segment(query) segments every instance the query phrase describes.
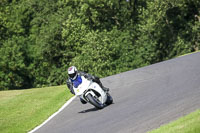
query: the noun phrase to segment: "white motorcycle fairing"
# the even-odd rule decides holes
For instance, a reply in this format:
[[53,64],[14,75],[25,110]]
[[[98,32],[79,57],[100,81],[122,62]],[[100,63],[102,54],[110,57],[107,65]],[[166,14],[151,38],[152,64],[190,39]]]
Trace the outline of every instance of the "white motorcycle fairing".
[[73,87],[75,94],[75,95],[80,97],[87,102],[89,102],[88,98],[87,100],[87,95],[91,94],[92,96],[97,98],[101,103],[102,104],[104,104],[105,103],[107,99],[107,95],[97,83],[90,81],[83,76],[81,76],[82,82],[77,88]]

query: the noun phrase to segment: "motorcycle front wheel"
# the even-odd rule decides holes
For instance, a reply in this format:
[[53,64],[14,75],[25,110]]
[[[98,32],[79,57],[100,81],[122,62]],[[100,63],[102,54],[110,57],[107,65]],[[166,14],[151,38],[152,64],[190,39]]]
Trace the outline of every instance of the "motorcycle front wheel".
[[96,108],[101,109],[105,106],[101,103],[100,102],[97,98],[94,97],[90,94],[89,94],[86,96],[90,103],[96,107]]

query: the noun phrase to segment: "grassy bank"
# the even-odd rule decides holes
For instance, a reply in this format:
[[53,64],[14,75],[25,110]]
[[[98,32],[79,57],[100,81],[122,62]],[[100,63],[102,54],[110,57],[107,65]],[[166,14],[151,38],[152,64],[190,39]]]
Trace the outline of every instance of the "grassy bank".
[[21,133],[29,131],[35,127],[36,126],[40,124],[45,120],[52,114],[58,110],[72,95],[71,95],[66,87],[67,86],[59,86],[57,87],[52,87],[42,88],[23,90],[1,91],[0,92],[0,132],[5,133],[9,133],[13,132],[17,133]]
[[166,125],[162,126],[161,127],[150,132],[148,133],[200,133],[200,110],[198,110],[194,112],[177,120]]

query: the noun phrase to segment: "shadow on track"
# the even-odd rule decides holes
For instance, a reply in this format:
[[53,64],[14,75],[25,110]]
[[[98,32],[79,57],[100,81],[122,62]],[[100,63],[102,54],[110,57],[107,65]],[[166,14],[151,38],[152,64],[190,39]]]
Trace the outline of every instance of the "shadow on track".
[[[88,109],[78,112],[79,113],[86,113],[90,112],[99,111],[103,109],[99,109],[94,107],[89,109]],[[115,103],[113,103],[109,105],[105,105],[104,108],[113,104]]]
[[79,113],[86,113],[96,111],[100,110],[98,109],[94,107],[95,108],[92,108],[78,112]]

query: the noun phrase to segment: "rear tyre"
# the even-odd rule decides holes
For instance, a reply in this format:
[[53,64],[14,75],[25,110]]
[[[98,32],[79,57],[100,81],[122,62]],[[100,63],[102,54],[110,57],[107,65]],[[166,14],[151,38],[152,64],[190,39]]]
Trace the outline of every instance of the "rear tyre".
[[105,104],[109,105],[113,103],[113,99],[109,93],[107,93],[107,100]]
[[89,94],[86,96],[90,103],[96,107],[96,108],[101,109],[105,106],[102,104],[101,103],[98,99],[94,97],[90,94]]

